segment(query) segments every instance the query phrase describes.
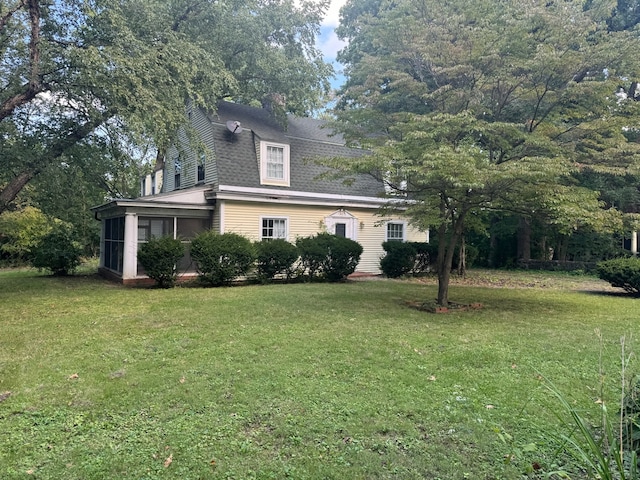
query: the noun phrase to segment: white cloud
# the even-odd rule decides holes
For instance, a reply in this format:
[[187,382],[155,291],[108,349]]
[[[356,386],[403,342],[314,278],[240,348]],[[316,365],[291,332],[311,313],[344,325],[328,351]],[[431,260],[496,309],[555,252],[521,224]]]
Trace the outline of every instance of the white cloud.
[[330,6],[325,16],[323,23],[323,25],[335,27],[339,25],[339,16],[340,8],[345,4],[347,0],[331,0]]
[[317,40],[317,47],[322,53],[325,59],[331,61],[335,60],[337,52],[346,46],[346,43],[338,38],[333,28],[329,26],[325,26],[321,28],[321,33]]

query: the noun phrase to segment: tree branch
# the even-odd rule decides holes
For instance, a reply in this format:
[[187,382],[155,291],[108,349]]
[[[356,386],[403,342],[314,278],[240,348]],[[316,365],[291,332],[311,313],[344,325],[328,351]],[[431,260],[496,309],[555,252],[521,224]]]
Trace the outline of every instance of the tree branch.
[[14,14],[19,10],[25,6],[26,6],[26,0],[20,0],[15,8],[9,10],[5,15],[0,18],[0,31],[2,31],[5,27],[7,23]]
[[28,82],[22,86],[22,91],[5,100],[0,106],[0,121],[12,114],[15,109],[25,104],[34,99],[36,95],[42,91],[42,86],[40,76],[40,11],[39,0],[23,0],[28,8],[30,23],[29,60],[30,64],[29,77]]

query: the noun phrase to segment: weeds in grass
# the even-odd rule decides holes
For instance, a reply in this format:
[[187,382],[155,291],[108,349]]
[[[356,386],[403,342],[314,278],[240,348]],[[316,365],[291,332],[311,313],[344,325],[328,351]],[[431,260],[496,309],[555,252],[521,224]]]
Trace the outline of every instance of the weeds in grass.
[[[600,408],[600,425],[594,429],[581,413],[554,384],[551,380],[543,377],[545,386],[563,409],[556,413],[563,429],[557,436],[562,443],[558,451],[567,451],[586,472],[589,477],[604,480],[640,480],[640,473],[638,469],[638,449],[640,442],[640,427],[638,420],[640,405],[638,398],[640,383],[629,369],[633,354],[626,351],[627,341],[625,336],[621,337],[620,378],[620,398],[619,411],[615,421],[610,421],[610,415],[603,397],[605,373],[602,364],[602,336],[600,330],[595,330],[600,342],[600,395],[596,402]],[[562,469],[549,474],[553,477],[570,478],[570,474]],[[569,422],[561,413],[569,414]]]

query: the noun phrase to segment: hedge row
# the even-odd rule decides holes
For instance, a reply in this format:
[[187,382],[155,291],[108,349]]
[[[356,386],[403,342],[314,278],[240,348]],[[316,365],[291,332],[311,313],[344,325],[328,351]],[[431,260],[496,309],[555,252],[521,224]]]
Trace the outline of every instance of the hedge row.
[[[264,283],[269,282],[279,276],[289,280],[302,278],[312,280],[341,281],[354,272],[363,250],[361,245],[352,240],[325,233],[298,239],[294,245],[282,239],[264,240],[257,243],[235,233],[220,234],[213,231],[206,231],[197,235],[191,242],[190,255],[196,265],[199,278],[204,284],[211,286],[227,285],[236,279],[255,273],[255,278]],[[176,265],[185,250],[179,250],[178,245],[182,246],[181,241],[165,237],[153,239],[140,247],[138,259],[150,278],[154,279],[160,287],[170,287],[174,285],[177,277]]]

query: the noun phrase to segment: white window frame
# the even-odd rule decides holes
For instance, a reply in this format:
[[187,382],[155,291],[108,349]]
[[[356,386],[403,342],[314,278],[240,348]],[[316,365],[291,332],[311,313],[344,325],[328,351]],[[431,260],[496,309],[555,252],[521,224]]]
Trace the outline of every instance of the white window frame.
[[[385,241],[398,241],[405,242],[407,238],[407,223],[403,221],[395,221],[391,220],[393,221],[388,221],[385,225]],[[402,238],[394,237],[390,238],[389,233],[389,225],[398,225],[402,227]]]
[[[260,240],[271,240],[281,238],[288,241],[289,235],[289,218],[280,216],[261,216],[260,219],[259,232],[259,236]],[[284,222],[284,236],[280,236],[266,237],[263,234],[264,228],[264,222],[269,220],[282,221]]]
[[[260,144],[260,158],[261,184],[265,185],[286,186],[290,186],[290,146],[286,144],[282,144],[262,141]],[[269,176],[268,173],[269,162],[268,153],[269,148],[275,148],[282,149],[283,155],[283,174],[282,178]]]

